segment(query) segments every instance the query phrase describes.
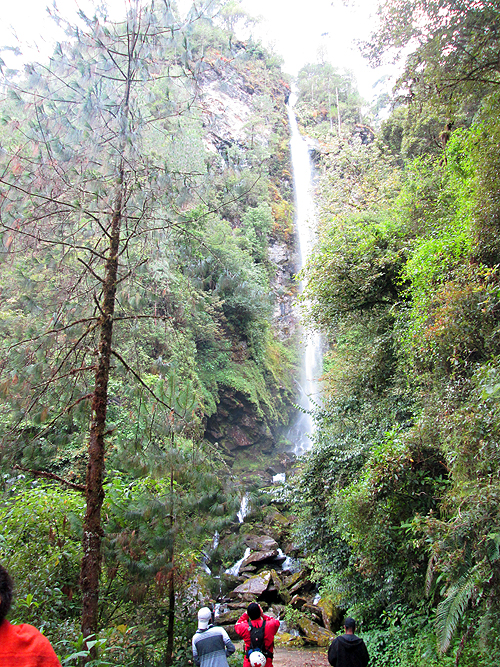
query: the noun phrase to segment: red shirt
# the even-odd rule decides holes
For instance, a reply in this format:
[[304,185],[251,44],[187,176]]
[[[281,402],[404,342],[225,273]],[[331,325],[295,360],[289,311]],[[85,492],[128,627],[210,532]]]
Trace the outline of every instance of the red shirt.
[[60,663],[48,639],[41,634],[37,629],[28,624],[12,625],[5,619],[0,625],[0,667],[61,667]]
[[[264,646],[267,651],[274,652],[274,637],[278,630],[280,625],[279,620],[266,615],[264,615],[258,619],[250,622],[255,627],[261,627],[264,618],[266,622],[264,633]],[[247,652],[251,647],[250,632],[248,627],[249,617],[245,611],[239,618],[235,626],[235,632],[245,641],[245,654],[243,667],[251,667]],[[265,667],[272,667],[272,658],[267,658]]]

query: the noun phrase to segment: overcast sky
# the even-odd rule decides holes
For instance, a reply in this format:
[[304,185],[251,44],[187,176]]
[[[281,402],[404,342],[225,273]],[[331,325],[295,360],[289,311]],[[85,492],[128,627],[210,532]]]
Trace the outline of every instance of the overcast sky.
[[243,4],[251,14],[262,15],[262,21],[257,29],[264,41],[274,45],[276,51],[285,58],[285,70],[294,75],[306,63],[317,62],[321,52],[327,60],[340,69],[354,70],[360,91],[366,99],[372,98],[372,86],[381,76],[381,72],[375,72],[361,56],[356,41],[370,38],[370,33],[376,23],[376,14],[377,0],[352,0],[347,8],[342,0],[306,0],[296,4],[282,0],[243,0]]
[[[242,0],[244,8],[252,15],[262,17],[258,26],[255,30],[264,43],[274,46],[275,51],[284,57],[286,71],[295,75],[301,66],[309,62],[317,62],[320,52],[329,61],[340,69],[349,69],[354,71],[361,94],[369,101],[373,95],[372,85],[381,77],[383,72],[374,72],[361,57],[354,41],[367,38],[375,24],[375,11],[378,0],[351,0],[347,8],[342,0],[308,0],[296,4],[291,0]],[[53,43],[57,38],[53,23],[47,16],[45,6],[52,3],[44,0],[3,0],[0,30],[0,44],[13,44],[13,31],[21,41],[36,44],[38,50],[31,51],[30,60],[51,53]],[[62,13],[69,18],[74,17],[78,7],[88,11],[94,0],[57,0],[57,4]],[[113,18],[120,18],[124,13],[128,0],[107,0]],[[184,5],[190,0],[180,0]]]

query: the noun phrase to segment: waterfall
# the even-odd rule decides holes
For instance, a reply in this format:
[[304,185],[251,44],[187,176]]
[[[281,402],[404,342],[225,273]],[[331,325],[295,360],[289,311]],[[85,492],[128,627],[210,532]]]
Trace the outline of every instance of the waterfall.
[[241,565],[246,558],[250,555],[251,551],[251,549],[247,547],[242,558],[235,563],[232,567],[225,570],[226,574],[234,576],[238,576]]
[[[313,250],[316,237],[316,218],[313,194],[313,170],[307,141],[300,135],[293,107],[296,95],[292,94],[294,101],[289,100],[288,109],[288,114],[291,133],[291,155],[293,170],[295,201],[295,226],[298,233],[299,243],[300,269],[304,267]],[[321,372],[321,342],[319,333],[314,333],[307,335],[303,328],[302,335],[306,337],[301,367],[301,375],[298,382],[299,392],[299,405],[302,410],[298,412],[286,437],[294,444],[294,453],[300,455],[311,447],[311,441],[310,436],[314,433],[315,424],[310,414],[315,404],[319,403],[319,393],[318,378]],[[299,291],[303,290],[302,283]]]
[[237,513],[237,517],[240,524],[242,524],[248,514],[249,510],[249,500],[248,493],[245,493],[242,498],[239,511]]
[[212,550],[214,551],[218,548],[220,541],[220,535],[218,531],[216,530],[213,537],[212,544]]

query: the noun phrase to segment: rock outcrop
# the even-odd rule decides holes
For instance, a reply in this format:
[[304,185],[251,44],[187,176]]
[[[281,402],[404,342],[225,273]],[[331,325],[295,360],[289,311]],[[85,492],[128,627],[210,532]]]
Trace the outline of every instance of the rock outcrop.
[[[273,228],[267,232],[268,252],[267,260],[275,269],[271,282],[273,308],[272,323],[278,339],[289,342],[295,331],[298,314],[291,309],[297,290],[294,280],[297,262],[293,228],[292,181],[286,130],[287,126],[285,101],[289,93],[289,85],[266,67],[260,69],[245,56],[246,44],[238,41],[239,47],[228,57],[208,47],[196,73],[197,102],[203,121],[203,142],[209,154],[212,168],[222,174],[228,169],[243,173],[250,167],[249,156],[256,146],[269,153],[273,166],[269,166],[269,207],[272,211]],[[294,390],[291,381],[274,383],[272,373],[252,374],[249,344],[234,337],[231,361],[237,366],[251,371],[217,377],[218,397],[217,411],[207,420],[205,437],[224,451],[226,461],[230,464],[243,453],[246,457],[249,449],[261,454],[270,454],[279,438],[281,426],[286,423],[293,410]],[[236,208],[223,213],[237,234],[242,224],[241,211]],[[245,395],[245,386],[250,388]]]
[[255,405],[242,393],[228,387],[222,387],[220,402],[216,413],[207,420],[206,436],[210,441],[218,443],[229,455],[233,455],[238,451],[255,445],[261,453],[270,453],[274,446],[275,439],[266,419],[259,415]]
[[[298,561],[291,561],[280,548],[274,535],[251,533],[245,534],[244,543],[251,552],[241,563],[238,576],[231,579],[239,583],[220,601],[224,610],[219,616],[217,622],[225,627],[230,636],[234,636],[234,623],[250,602],[257,600],[267,614],[283,619],[288,617],[286,609],[294,610],[291,616],[294,620],[283,623],[277,638],[277,643],[293,646],[309,645],[314,646],[327,646],[333,640],[332,625],[337,619],[338,613],[332,602],[326,599],[318,599],[314,592],[314,583],[309,579],[310,572]],[[286,521],[286,517],[279,516]]]

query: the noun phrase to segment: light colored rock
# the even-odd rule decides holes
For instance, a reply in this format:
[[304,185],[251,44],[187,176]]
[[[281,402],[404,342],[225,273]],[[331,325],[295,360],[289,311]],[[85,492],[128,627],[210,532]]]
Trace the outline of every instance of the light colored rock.
[[275,635],[275,645],[280,646],[304,646],[305,642],[304,638],[297,635],[293,635],[285,632]]
[[253,563],[258,563],[269,560],[278,555],[278,551],[273,549],[272,551],[260,551],[251,553],[243,562],[241,566],[243,568]]
[[268,587],[271,580],[271,572],[265,571],[248,578],[245,582],[234,589],[233,593],[242,595],[247,594],[258,596],[262,594]]
[[247,546],[254,551],[267,551],[276,550],[277,555],[278,544],[275,539],[267,535],[263,535],[259,536],[254,534],[247,534],[244,541]]
[[340,613],[338,609],[331,599],[325,598],[321,598],[315,605],[321,609],[323,623],[325,628],[331,630],[334,624],[339,618]]

